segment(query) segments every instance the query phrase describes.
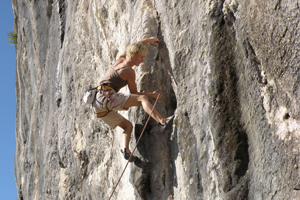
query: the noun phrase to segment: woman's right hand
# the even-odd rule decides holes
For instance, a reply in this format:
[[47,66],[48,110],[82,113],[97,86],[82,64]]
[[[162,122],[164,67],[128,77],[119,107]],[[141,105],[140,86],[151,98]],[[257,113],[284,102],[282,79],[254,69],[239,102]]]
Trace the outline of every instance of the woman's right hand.
[[158,46],[159,39],[156,37],[152,37],[148,38],[149,45],[150,44],[157,46]]

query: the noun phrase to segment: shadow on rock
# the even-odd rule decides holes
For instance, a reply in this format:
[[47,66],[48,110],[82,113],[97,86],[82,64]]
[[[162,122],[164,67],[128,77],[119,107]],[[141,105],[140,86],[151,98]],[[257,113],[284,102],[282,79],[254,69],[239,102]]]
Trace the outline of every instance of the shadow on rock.
[[140,158],[136,157],[135,158],[134,164],[138,167],[142,169],[144,169],[146,166],[147,165],[146,162],[141,160]]

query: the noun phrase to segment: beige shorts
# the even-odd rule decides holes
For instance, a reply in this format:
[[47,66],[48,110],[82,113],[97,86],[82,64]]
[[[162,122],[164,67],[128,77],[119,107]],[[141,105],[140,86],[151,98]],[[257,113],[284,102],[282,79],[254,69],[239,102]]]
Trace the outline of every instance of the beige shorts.
[[[109,110],[109,112],[104,116],[100,118],[102,120],[107,124],[113,129],[115,129],[125,118],[116,111],[121,110],[127,110],[129,109],[124,109],[123,106],[127,100],[129,98],[130,94],[117,93],[113,93],[110,97],[113,101],[108,101],[107,106]],[[96,99],[93,104],[93,109],[94,113],[99,113],[107,111],[102,107],[102,104],[106,103],[107,101],[106,97],[99,92],[96,95]]]

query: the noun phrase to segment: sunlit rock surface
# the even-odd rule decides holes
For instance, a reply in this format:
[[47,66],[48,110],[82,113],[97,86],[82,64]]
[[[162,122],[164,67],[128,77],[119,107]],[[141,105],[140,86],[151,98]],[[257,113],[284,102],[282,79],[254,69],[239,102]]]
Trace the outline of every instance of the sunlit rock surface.
[[[165,117],[176,114],[172,130],[162,132],[152,118],[134,154],[139,158],[135,163],[129,164],[111,199],[121,200],[138,199],[197,200],[238,199],[265,200],[300,199],[299,163],[300,145],[300,95],[299,80],[300,10],[298,1],[286,0],[271,1],[259,0],[209,0],[205,1],[153,0],[49,0],[45,1],[29,0],[12,0],[15,17],[15,31],[18,36],[16,76],[16,94],[17,98],[15,172],[18,199],[108,199],[117,183],[126,163],[120,152],[122,145],[122,131],[118,128],[114,131],[94,116],[89,106],[83,104],[82,95],[88,88],[97,86],[105,72],[129,43],[156,35],[160,40],[159,47],[149,46],[144,64],[135,68],[137,76],[136,81],[140,91],[154,90],[162,86],[164,98],[158,102],[157,109]],[[133,149],[147,119],[148,115],[140,108],[132,108],[127,112],[121,113],[135,125],[130,146]],[[129,92],[126,87],[122,92]]]

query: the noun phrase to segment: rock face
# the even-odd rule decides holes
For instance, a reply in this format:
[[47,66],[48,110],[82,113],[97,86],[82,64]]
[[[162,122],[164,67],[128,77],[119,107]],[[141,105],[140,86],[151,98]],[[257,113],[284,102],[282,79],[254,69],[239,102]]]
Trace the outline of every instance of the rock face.
[[[12,0],[15,17],[15,31],[18,35],[16,78],[17,109],[16,124],[15,176],[19,199],[108,199],[112,192],[126,164],[120,152],[122,145],[122,129],[112,130],[100,120],[94,117],[89,106],[83,105],[82,96],[85,90],[98,84],[105,72],[129,43],[151,36],[157,36],[160,40],[159,47],[149,46],[144,64],[135,68],[139,91],[153,90],[163,85],[164,99],[158,102],[157,109],[165,117],[176,114],[173,130],[162,132],[152,118],[134,154],[140,159],[128,166],[112,198],[120,200],[145,199],[161,200],[240,199],[265,200],[300,199],[299,163],[300,145],[300,87],[299,53],[300,34],[299,2],[290,0],[267,1],[263,0],[209,0],[205,1],[155,0],[49,0],[45,1],[31,0]],[[141,108],[133,108],[123,113],[134,125],[131,143],[133,149],[148,116]]]

